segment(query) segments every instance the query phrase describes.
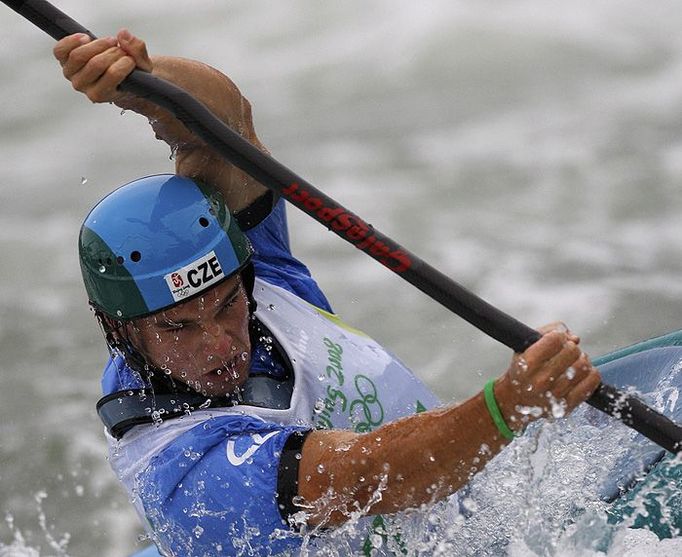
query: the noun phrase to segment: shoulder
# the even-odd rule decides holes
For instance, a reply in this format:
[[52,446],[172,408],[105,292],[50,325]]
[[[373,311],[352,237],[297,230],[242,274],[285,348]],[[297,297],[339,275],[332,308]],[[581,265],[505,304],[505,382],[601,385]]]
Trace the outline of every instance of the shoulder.
[[307,266],[291,253],[286,213],[284,200],[280,199],[272,206],[272,200],[261,201],[258,209],[246,216],[242,211],[236,217],[254,247],[253,262],[256,276],[270,283],[285,289],[308,302],[327,311],[332,311],[328,300],[312,276]]

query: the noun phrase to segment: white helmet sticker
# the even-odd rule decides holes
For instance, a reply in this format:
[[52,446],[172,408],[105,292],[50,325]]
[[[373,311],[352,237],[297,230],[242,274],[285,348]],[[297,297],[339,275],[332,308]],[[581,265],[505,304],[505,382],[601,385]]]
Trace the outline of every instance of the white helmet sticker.
[[186,299],[194,294],[202,291],[209,287],[220,279],[224,277],[224,274],[217,256],[213,250],[206,255],[183,267],[164,276],[173,298],[176,302]]

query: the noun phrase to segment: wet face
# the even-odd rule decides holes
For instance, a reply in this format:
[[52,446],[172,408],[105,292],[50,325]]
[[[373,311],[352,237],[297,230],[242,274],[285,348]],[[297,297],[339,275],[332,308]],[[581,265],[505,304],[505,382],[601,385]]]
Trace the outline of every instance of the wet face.
[[199,296],[174,307],[134,321],[127,326],[130,340],[149,362],[172,377],[209,396],[229,394],[247,379],[250,362],[250,343],[248,331],[248,299],[240,278],[236,276],[226,280]]

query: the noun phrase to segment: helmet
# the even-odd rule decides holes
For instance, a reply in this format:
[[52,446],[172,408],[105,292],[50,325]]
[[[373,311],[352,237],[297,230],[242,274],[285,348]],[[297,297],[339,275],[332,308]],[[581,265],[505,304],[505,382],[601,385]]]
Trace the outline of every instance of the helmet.
[[155,175],[133,181],[112,192],[95,206],[83,222],[79,238],[79,254],[82,274],[89,300],[94,307],[117,320],[127,320],[147,315],[184,301],[250,266],[252,247],[228,209],[220,193],[190,179],[174,175]]

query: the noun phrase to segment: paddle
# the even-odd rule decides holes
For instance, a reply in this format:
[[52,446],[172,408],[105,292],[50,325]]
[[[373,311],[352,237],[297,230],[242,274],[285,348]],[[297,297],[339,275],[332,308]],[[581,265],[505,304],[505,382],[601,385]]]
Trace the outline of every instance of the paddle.
[[[206,107],[179,87],[136,69],[120,86],[122,90],[138,95],[168,110],[227,160],[247,173],[264,185],[285,197],[291,203],[341,237],[369,255],[430,296],[484,332],[517,352],[522,352],[542,336],[536,331],[489,304],[402,247],[333,200],[270,156],[261,152],[215,117]],[[602,383],[587,403],[620,420],[667,450],[673,452],[682,451],[682,428],[629,394]],[[45,0],[2,1],[57,40],[74,33],[86,33],[94,38],[93,34]]]

